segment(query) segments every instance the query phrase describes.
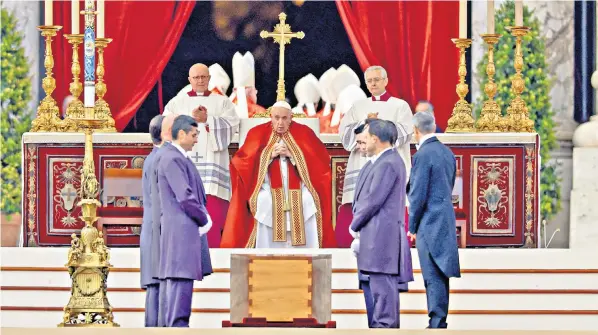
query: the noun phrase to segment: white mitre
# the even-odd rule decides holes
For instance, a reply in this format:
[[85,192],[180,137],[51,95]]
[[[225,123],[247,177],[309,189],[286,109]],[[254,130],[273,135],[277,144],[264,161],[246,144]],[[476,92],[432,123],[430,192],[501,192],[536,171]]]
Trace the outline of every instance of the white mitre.
[[296,97],[298,101],[298,105],[294,109],[294,113],[300,112],[303,113],[303,106],[306,106],[308,116],[315,116],[316,112],[314,104],[318,103],[320,99],[320,94],[318,84],[318,79],[311,73],[303,77],[298,80],[294,88],[294,92]]
[[[222,94],[222,95],[226,96],[226,91],[228,90],[231,81],[229,76],[224,70],[218,63],[213,63],[209,68],[210,82],[209,80],[208,90],[212,91],[216,87]],[[192,90],[191,84],[188,84],[182,89],[176,95],[186,94]]]
[[331,95],[331,84],[336,74],[337,70],[333,67],[324,72],[319,79],[319,89],[321,96],[322,101],[323,99],[324,105],[323,116],[327,116],[330,114],[331,110],[332,99]]
[[255,61],[253,55],[249,52],[247,52],[243,55],[237,51],[233,56],[232,60],[233,82],[234,91],[230,97],[231,101],[237,98],[237,105],[236,109],[240,118],[248,118],[248,112],[247,99],[245,89],[247,87],[255,87]]
[[335,76],[331,84],[331,94],[335,100],[334,102],[337,106],[335,109],[330,125],[333,127],[338,126],[340,122],[342,116],[348,109],[345,111],[341,111],[338,106],[341,100],[340,93],[346,88],[352,85],[359,87],[361,86],[360,80],[356,73],[346,65],[341,65],[337,71]]
[[[336,105],[335,110],[331,123],[331,125],[337,125],[340,121],[340,115],[343,115],[348,112],[355,102],[356,101],[364,99],[368,99],[366,93],[357,85],[352,84],[347,87],[340,93],[338,97],[338,101]],[[335,120],[338,123],[334,124]],[[338,120],[334,118],[338,117]]]

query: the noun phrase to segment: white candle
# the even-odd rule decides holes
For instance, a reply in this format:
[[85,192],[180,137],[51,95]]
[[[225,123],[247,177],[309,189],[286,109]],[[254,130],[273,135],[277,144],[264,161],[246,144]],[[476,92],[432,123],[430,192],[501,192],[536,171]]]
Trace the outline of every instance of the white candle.
[[53,1],[51,0],[45,0],[45,5],[44,9],[45,17],[44,25],[49,26],[53,25]]
[[495,15],[494,4],[494,0],[488,0],[487,3],[487,33],[490,34],[494,34],[495,32]]
[[515,0],[515,26],[523,26],[523,5],[521,0],[517,0],[516,2]]
[[467,37],[467,0],[459,0],[459,38],[464,39],[468,38]]
[[97,19],[97,37],[99,38],[103,38],[105,34],[104,30],[105,16],[104,0],[97,0],[97,10],[98,14]]
[[79,27],[80,23],[79,19],[80,17],[79,0],[72,0],[71,3],[71,16],[72,34],[79,34]]

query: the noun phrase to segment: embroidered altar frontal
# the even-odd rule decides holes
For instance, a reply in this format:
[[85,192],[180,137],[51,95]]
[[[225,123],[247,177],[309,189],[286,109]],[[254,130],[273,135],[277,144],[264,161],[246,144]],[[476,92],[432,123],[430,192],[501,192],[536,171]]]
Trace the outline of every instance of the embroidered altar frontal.
[[[473,134],[439,134],[438,138],[451,148],[456,157],[457,177],[452,199],[463,239],[468,247],[535,247],[537,243],[539,215],[538,207],[539,193],[539,138],[537,134],[519,133]],[[83,227],[83,222],[79,218],[81,209],[75,205],[79,202],[80,174],[84,151],[84,135],[73,133],[26,133],[23,137],[23,227],[22,242],[24,246],[70,246],[70,235]],[[102,192],[99,200],[103,203],[98,215],[114,223],[107,227],[107,238],[109,246],[138,246],[143,202],[140,190],[129,190],[119,193],[105,188],[108,169],[141,169],[146,156],[151,151],[152,145],[148,134],[96,133],[93,138],[96,173]],[[322,134],[321,139],[325,143],[331,157],[332,175],[332,186],[333,224],[336,224],[336,215],[341,204],[344,176],[348,155],[340,143],[338,135]],[[228,150],[232,156],[238,147],[235,140]],[[412,143],[412,155],[417,151]]]

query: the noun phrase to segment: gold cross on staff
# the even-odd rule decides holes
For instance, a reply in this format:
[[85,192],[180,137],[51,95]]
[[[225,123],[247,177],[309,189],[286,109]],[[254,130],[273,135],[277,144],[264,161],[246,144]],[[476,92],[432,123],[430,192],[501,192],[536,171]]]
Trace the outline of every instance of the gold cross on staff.
[[261,31],[260,36],[265,39],[270,37],[273,38],[274,42],[280,44],[279,69],[279,76],[277,88],[277,101],[285,101],[284,69],[284,56],[285,44],[290,44],[292,38],[304,39],[305,35],[302,31],[292,33],[290,25],[285,22],[287,15],[284,13],[280,13],[279,18],[280,22],[275,25],[273,32]]

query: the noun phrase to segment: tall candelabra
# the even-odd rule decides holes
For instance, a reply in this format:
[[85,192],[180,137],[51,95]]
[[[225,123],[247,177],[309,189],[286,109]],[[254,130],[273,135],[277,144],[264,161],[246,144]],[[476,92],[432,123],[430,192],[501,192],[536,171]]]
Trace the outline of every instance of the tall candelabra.
[[493,79],[496,71],[494,61],[494,45],[498,43],[500,35],[496,34],[482,34],[482,38],[488,46],[488,63],[486,67],[486,73],[488,77],[488,81],[485,85],[484,90],[488,98],[484,103],[482,109],[480,116],[476,122],[476,130],[480,132],[500,132],[504,130],[504,122],[500,107],[496,101],[494,101],[494,97],[497,91],[497,86]]
[[55,100],[52,96],[52,94],[56,87],[56,82],[52,72],[54,65],[54,60],[52,52],[52,42],[53,38],[62,27],[52,25],[48,26],[44,25],[37,28],[41,31],[41,35],[45,38],[45,47],[44,66],[46,70],[46,75],[42,81],[42,87],[46,95],[39,104],[37,111],[37,116],[32,122],[32,132],[53,132],[62,130],[62,121],[60,118],[59,109]]
[[65,131],[76,132],[82,131],[82,129],[75,120],[84,118],[84,108],[83,103],[79,98],[83,90],[83,86],[79,78],[81,73],[81,68],[79,58],[79,45],[83,43],[83,34],[68,34],[64,36],[72,46],[72,59],[71,72],[73,76],[73,80],[69,86],[69,91],[73,99],[67,107],[65,117],[63,121],[63,128]]
[[452,40],[460,51],[460,60],[458,73],[460,78],[456,88],[456,93],[458,94],[459,98],[453,109],[452,115],[448,121],[448,126],[446,132],[450,133],[467,132],[474,132],[474,121],[472,115],[472,109],[470,104],[464,99],[468,92],[468,86],[465,82],[465,77],[467,73],[465,54],[465,49],[470,47],[472,40],[459,38],[460,39],[452,39]]
[[521,97],[521,95],[525,88],[525,81],[523,78],[521,73],[523,68],[524,62],[522,51],[522,38],[529,32],[529,27],[519,26],[506,28],[510,30],[512,35],[516,37],[516,46],[514,63],[514,67],[516,72],[512,80],[512,86],[511,90],[515,94],[515,98],[510,102],[505,119],[505,131],[512,132],[534,132],[534,122],[528,117],[528,109],[525,102]]
[[97,76],[97,81],[95,85],[96,93],[98,97],[95,103],[95,118],[107,121],[103,125],[99,130],[105,132],[116,132],[115,122],[111,114],[110,108],[108,104],[103,98],[107,91],[107,87],[103,79],[105,74],[104,55],[104,50],[112,40],[111,38],[95,38],[95,45],[98,55],[98,63],[96,72]]

